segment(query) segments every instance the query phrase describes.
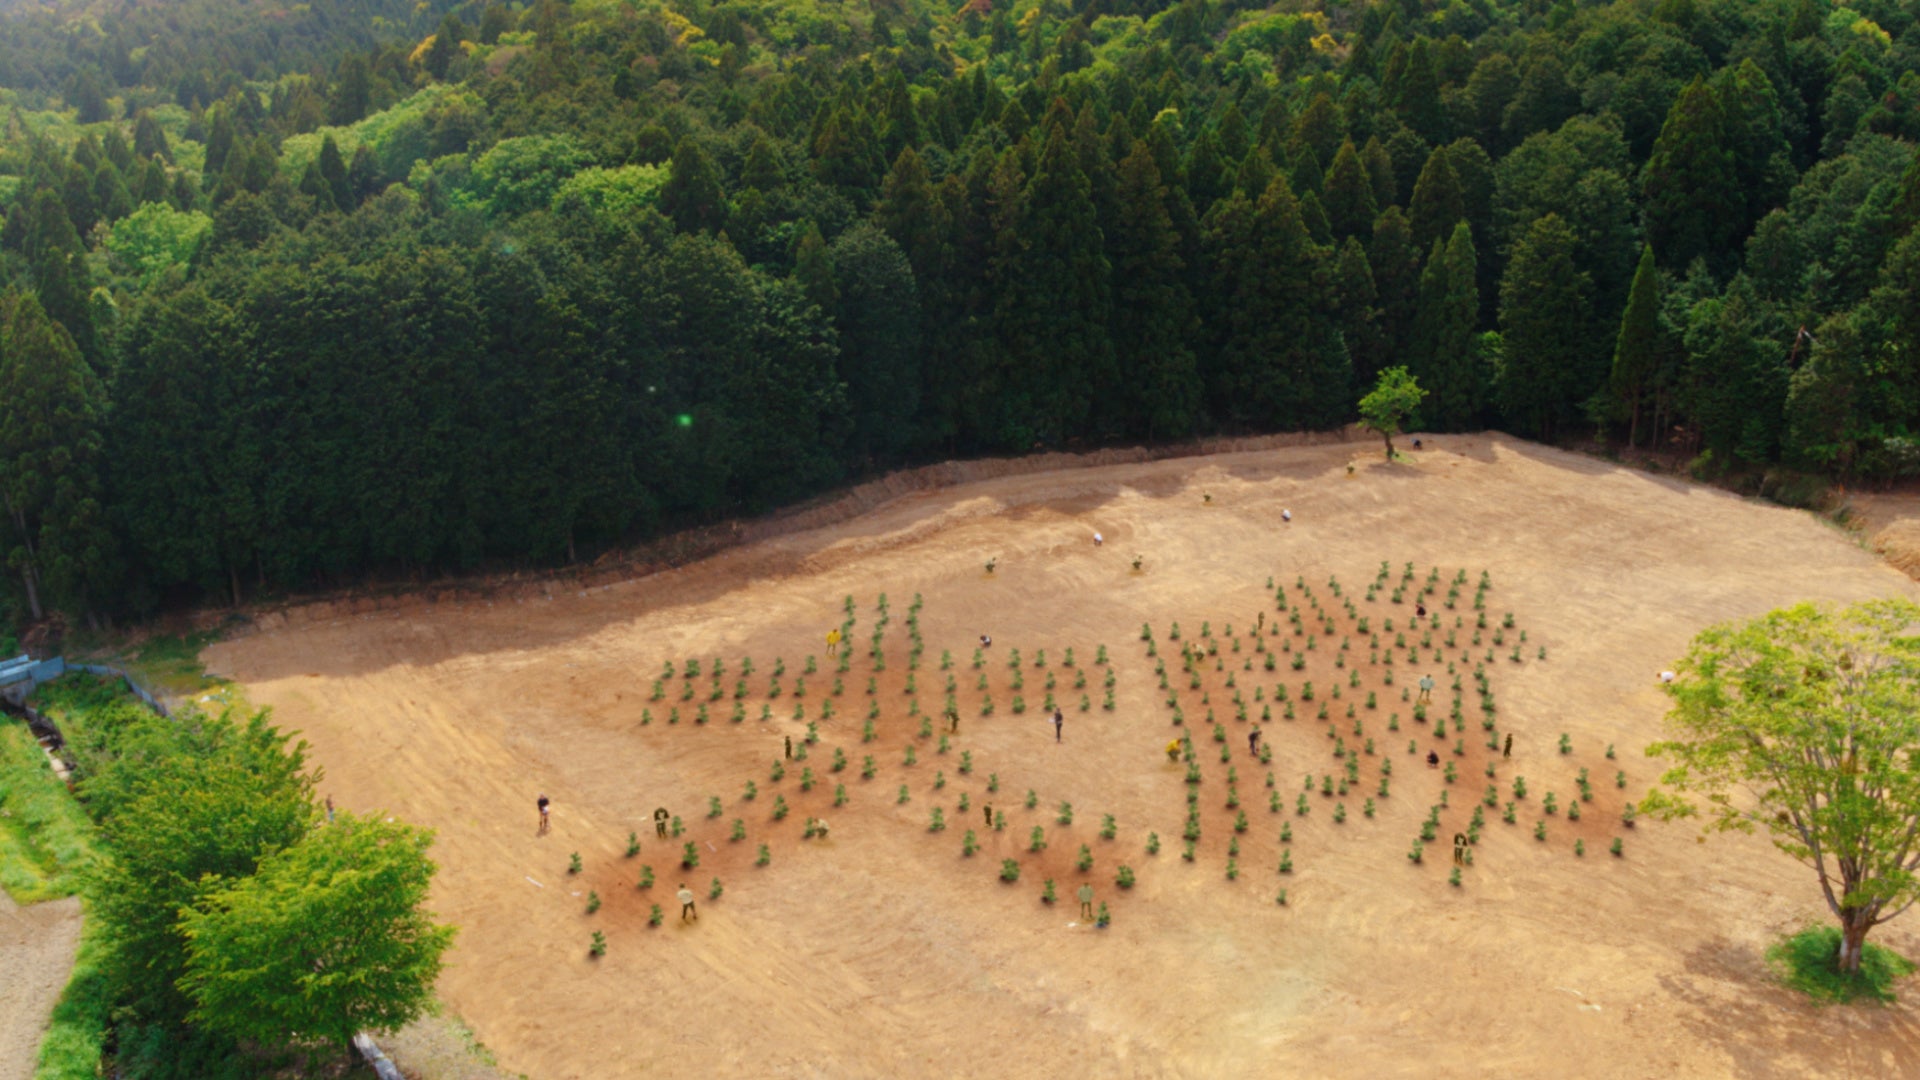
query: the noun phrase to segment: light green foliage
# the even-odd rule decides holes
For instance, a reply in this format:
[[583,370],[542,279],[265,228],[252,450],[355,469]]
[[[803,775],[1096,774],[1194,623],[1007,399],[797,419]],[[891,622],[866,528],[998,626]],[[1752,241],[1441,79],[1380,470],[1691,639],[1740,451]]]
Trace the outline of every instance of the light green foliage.
[[187,266],[213,231],[212,217],[198,211],[180,212],[163,203],[141,204],[132,214],[115,223],[105,239],[105,246],[116,268],[136,278],[142,289],[151,287],[170,268]]
[[486,209],[495,214],[513,214],[550,205],[565,181],[593,163],[593,155],[570,135],[534,135],[501,140],[479,157],[472,165],[472,193]]
[[1675,703],[1667,721],[1671,738],[1649,748],[1649,754],[1676,760],[1640,808],[1666,819],[1699,816],[1708,831],[1764,831],[1778,849],[1815,870],[1823,898],[1845,931],[1836,962],[1841,972],[1858,973],[1866,933],[1920,898],[1920,682],[1915,673],[1920,662],[1920,606],[1906,600],[1882,600],[1834,610],[1805,604],[1775,611],[1746,623],[1717,626],[1699,634],[1668,689]]
[[588,167],[565,179],[555,192],[552,203],[556,211],[583,209],[614,220],[624,219],[638,209],[654,206],[667,177],[667,171],[663,166],[635,164],[612,168]]
[[393,1029],[411,1021],[427,1008],[453,928],[435,923],[422,908],[436,867],[426,855],[432,833],[406,825],[342,814],[332,825],[312,831],[298,843],[264,858],[251,878],[212,883],[195,908],[182,913],[180,927],[188,942],[189,958],[181,986],[194,1000],[193,1017],[213,1029],[258,1042],[315,1041],[344,1045],[356,1031]]
[[1381,372],[1374,388],[1359,401],[1362,425],[1382,435],[1386,445],[1387,460],[1391,461],[1394,455],[1391,439],[1413,415],[1427,394],[1404,366],[1395,366]]

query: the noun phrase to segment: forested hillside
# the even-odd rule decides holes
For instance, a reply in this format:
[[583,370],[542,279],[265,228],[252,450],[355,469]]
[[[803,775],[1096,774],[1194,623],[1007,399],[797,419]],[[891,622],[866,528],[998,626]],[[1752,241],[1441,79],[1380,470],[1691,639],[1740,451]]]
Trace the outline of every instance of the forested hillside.
[[559,563],[684,522],[775,506],[876,468],[945,455],[1343,424],[1379,369],[1404,363],[1430,391],[1423,424],[1558,439],[1594,430],[1699,456],[1701,469],[1785,464],[1851,478],[1888,479],[1920,471],[1920,165],[1920,3],[1891,0],[1658,0],[1654,2],[1043,2],[590,1],[384,10],[380,2],[261,7],[197,0],[180,5],[41,4],[1,21],[0,264],[11,287],[0,313],[0,485],[16,612],[144,612],[163,602],[508,562]]

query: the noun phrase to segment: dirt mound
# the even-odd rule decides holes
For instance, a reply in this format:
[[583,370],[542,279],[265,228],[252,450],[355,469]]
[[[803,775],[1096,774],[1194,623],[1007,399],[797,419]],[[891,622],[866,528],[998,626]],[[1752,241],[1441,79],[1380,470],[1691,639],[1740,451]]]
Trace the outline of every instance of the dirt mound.
[[1920,580],[1920,519],[1902,518],[1879,531],[1871,540],[1873,549],[1881,554],[1890,564],[1915,578]]

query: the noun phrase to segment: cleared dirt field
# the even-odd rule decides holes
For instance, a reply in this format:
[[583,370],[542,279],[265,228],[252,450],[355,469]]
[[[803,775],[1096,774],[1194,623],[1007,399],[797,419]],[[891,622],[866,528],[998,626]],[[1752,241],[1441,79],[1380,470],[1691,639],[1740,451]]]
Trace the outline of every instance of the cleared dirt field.
[[[544,586],[482,600],[356,612],[337,606],[273,617],[205,657],[310,742],[338,806],[389,813],[438,829],[436,910],[462,928],[440,991],[506,1068],[545,1080],[626,1076],[1894,1076],[1920,1047],[1915,1005],[1821,1011],[1771,983],[1761,954],[1776,935],[1824,917],[1811,875],[1755,837],[1697,841],[1694,829],[1618,820],[1659,771],[1642,753],[1665,713],[1656,678],[1701,627],[1796,601],[1917,593],[1915,584],[1815,517],[1501,438],[1435,437],[1408,464],[1383,465],[1379,444],[1360,442],[1005,477],[892,499],[851,522],[760,540],[690,567],[585,592]],[[1448,885],[1448,837],[1466,827],[1492,764],[1515,825],[1491,809],[1460,888]],[[1416,600],[1390,601],[1407,563],[1443,575],[1414,653],[1392,647]],[[1452,700],[1450,663],[1463,684],[1465,729],[1436,737],[1399,695],[1431,671],[1437,720]],[[1163,748],[1182,729],[1194,738],[1202,832],[1192,862],[1181,858],[1187,772]],[[855,597],[854,657],[838,698],[823,641]],[[1472,669],[1484,663],[1512,759],[1487,749]],[[950,673],[961,724],[944,755],[912,711],[940,718]],[[1072,892],[1087,879],[1114,914],[1109,929],[1085,926]],[[1149,622],[1186,725],[1177,729],[1140,631]],[[1204,620],[1217,647],[1193,688],[1177,650],[1199,643]],[[1415,866],[1408,846],[1444,790],[1439,839]],[[775,782],[770,766],[806,734],[796,701],[821,738]],[[908,613],[916,593],[925,652],[908,694]],[[882,591],[890,602],[881,673],[867,656]],[[1475,583],[1489,572],[1487,641],[1473,646]],[[661,805],[686,822],[685,838],[656,840],[649,817]],[[683,925],[671,893],[683,879],[700,895],[700,921]],[[1595,787],[1579,823],[1565,820],[1581,767]],[[1040,707],[1049,675],[1065,713],[1061,742]],[[650,699],[665,662],[703,664]],[[1912,920],[1876,940],[1920,955]],[[754,659],[738,723],[731,720],[742,657]],[[555,800],[551,834],[536,836],[538,793]],[[1257,723],[1274,755],[1265,766],[1246,747]],[[1454,784],[1424,762],[1429,748],[1459,769]],[[829,819],[829,840],[802,840],[804,820]],[[1356,788],[1322,796],[1346,769],[1354,754]],[[1392,793],[1364,816],[1388,760]],[[1443,606],[1448,581],[1468,574],[1456,609]],[[983,800],[1007,817],[1005,832],[984,826]],[[606,932],[607,956],[587,958],[592,930]],[[1017,884],[997,880],[1007,857],[1023,863]],[[870,702],[879,704],[874,742],[861,741]],[[697,844],[699,868],[679,869],[684,841]],[[1113,885],[1120,863],[1138,873],[1131,891]],[[1096,861],[1086,876],[1073,865],[1083,843]],[[822,665],[795,698],[808,654]],[[1364,598],[1385,560],[1389,585]]]

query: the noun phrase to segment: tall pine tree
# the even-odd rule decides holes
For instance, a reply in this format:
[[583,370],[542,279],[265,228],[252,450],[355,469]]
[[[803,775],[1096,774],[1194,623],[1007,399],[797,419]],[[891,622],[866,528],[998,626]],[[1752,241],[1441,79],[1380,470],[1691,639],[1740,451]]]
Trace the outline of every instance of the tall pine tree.
[[1505,365],[1497,388],[1501,410],[1522,434],[1550,440],[1596,388],[1585,317],[1591,285],[1588,275],[1577,269],[1574,260],[1575,236],[1557,214],[1549,214],[1535,221],[1515,246],[1501,284],[1500,313]]

